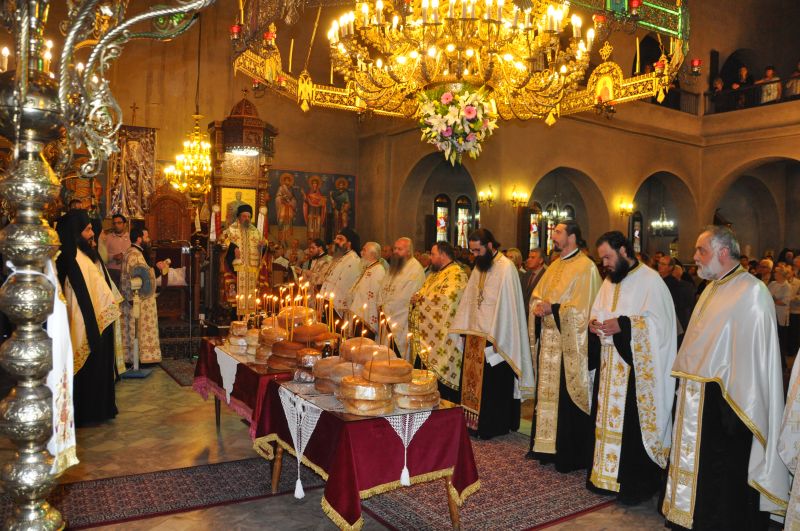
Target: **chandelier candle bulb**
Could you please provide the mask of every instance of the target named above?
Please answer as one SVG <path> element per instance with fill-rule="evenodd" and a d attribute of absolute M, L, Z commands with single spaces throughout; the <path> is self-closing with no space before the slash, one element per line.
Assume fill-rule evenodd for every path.
<path fill-rule="evenodd" d="M 8 60 L 10 53 L 10 51 L 8 47 L 3 47 L 1 52 L 0 53 L 2 56 L 2 71 L 4 72 L 8 70 Z"/>
<path fill-rule="evenodd" d="M 365 2 L 361 4 L 362 20 L 362 27 L 366 28 L 367 27 L 369 26 L 369 9 L 368 4 Z"/>
<path fill-rule="evenodd" d="M 581 32 L 582 20 L 577 15 L 573 14 L 571 18 L 571 21 L 573 33 L 573 39 L 581 39 Z"/>
<path fill-rule="evenodd" d="M 448 18 L 452 19 L 454 16 L 454 14 L 455 0 L 449 0 L 448 14 Z"/>
<path fill-rule="evenodd" d="M 439 0 L 432 0 L 431 6 L 432 4 L 433 18 L 433 22 L 434 24 L 438 24 L 439 20 Z"/>
<path fill-rule="evenodd" d="M 383 10 L 383 4 L 382 0 L 377 0 L 375 6 L 376 10 L 377 24 L 380 25 L 382 24 Z"/>

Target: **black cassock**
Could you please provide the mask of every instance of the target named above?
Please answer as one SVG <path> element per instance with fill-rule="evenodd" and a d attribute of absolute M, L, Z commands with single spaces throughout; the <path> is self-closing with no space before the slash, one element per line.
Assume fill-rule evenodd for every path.
<path fill-rule="evenodd" d="M 557 424 L 556 429 L 556 454 L 533 452 L 532 455 L 542 463 L 555 463 L 556 470 L 563 473 L 586 468 L 591 465 L 593 449 L 594 429 L 591 416 L 585 413 L 573 403 L 567 390 L 563 358 L 560 373 L 560 383 Z M 560 304 L 552 304 L 552 312 L 557 328 L 561 331 L 559 314 Z M 535 324 L 538 338 L 542 320 L 537 316 Z M 535 425 L 536 413 L 534 412 L 531 436 L 532 442 L 535 435 Z"/>
<path fill-rule="evenodd" d="M 665 472 L 649 457 L 644 446 L 639 418 L 635 381 L 635 371 L 631 346 L 631 320 L 626 316 L 619 316 L 618 321 L 621 331 L 613 336 L 614 345 L 620 356 L 631 368 L 627 385 L 619 469 L 617 481 L 620 485 L 618 497 L 622 503 L 635 504 L 650 498 L 663 487 L 666 479 Z M 601 344 L 597 335 L 589 333 L 589 370 L 595 370 L 591 416 L 593 428 L 596 421 L 598 406 L 598 396 L 600 385 Z M 588 480 L 589 490 L 605 493 L 610 492 L 595 486 Z M 595 444 L 595 429 L 591 432 L 592 450 Z"/>

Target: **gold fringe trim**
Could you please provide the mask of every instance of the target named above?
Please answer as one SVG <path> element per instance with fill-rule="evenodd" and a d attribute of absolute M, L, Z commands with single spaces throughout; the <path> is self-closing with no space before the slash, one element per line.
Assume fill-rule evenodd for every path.
<path fill-rule="evenodd" d="M 358 531 L 363 527 L 364 521 L 362 516 L 355 524 L 351 525 L 332 507 L 323 495 L 321 500 L 321 504 L 323 511 L 333 522 L 336 525 L 342 530 L 349 531 Z"/>
<path fill-rule="evenodd" d="M 296 459 L 297 455 L 292 445 L 284 441 L 276 434 L 270 434 L 266 436 L 256 439 L 253 446 L 254 450 L 263 457 L 268 460 L 274 459 L 274 455 L 271 446 L 262 447 L 260 443 L 268 443 L 275 442 L 281 446 L 284 450 L 288 452 Z M 304 454 L 301 459 L 301 463 L 310 468 L 325 481 L 328 482 L 328 474 L 320 466 L 310 461 Z"/>
<path fill-rule="evenodd" d="M 666 515 L 666 520 L 667 520 L 685 528 L 691 529 L 693 524 L 693 516 L 686 512 L 675 508 L 671 507 L 669 511 Z"/>
<path fill-rule="evenodd" d="M 374 495 L 380 494 L 403 487 L 399 480 L 379 485 L 373 487 L 359 492 L 359 495 L 362 500 L 370 497 Z M 453 472 L 453 468 L 451 467 L 446 469 L 431 472 L 411 477 L 410 480 L 411 485 L 415 484 L 427 482 L 446 477 L 452 476 Z"/>
<path fill-rule="evenodd" d="M 776 512 L 775 514 L 785 515 L 786 511 L 786 508 L 788 508 L 788 501 L 779 498 L 767 490 L 761 485 L 757 482 L 753 480 L 748 482 L 750 486 L 758 491 L 776 505 L 783 508 L 783 509 Z"/>
<path fill-rule="evenodd" d="M 619 492 L 620 488 L 620 484 L 613 478 L 609 478 L 597 473 L 593 470 L 590 479 L 591 483 L 597 487 L 610 491 L 615 492 Z"/>
<path fill-rule="evenodd" d="M 54 467 L 56 471 L 56 478 L 65 472 L 69 468 L 80 463 L 79 462 L 76 452 L 76 446 L 71 446 L 60 451 L 54 462 Z"/>
<path fill-rule="evenodd" d="M 481 486 L 480 480 L 476 480 L 475 482 L 465 488 L 460 495 L 458 493 L 452 483 L 448 481 L 448 491 L 451 497 L 455 500 L 458 507 L 461 507 L 466 499 L 466 498 L 470 496 L 479 490 Z"/>
<path fill-rule="evenodd" d="M 755 424 L 733 400 L 727 392 L 721 380 L 716 377 L 707 378 L 689 374 L 678 371 L 672 371 L 671 376 L 678 378 L 684 378 L 702 383 L 715 382 L 720 386 L 724 399 L 758 440 L 765 449 L 767 445 L 766 439 Z"/>

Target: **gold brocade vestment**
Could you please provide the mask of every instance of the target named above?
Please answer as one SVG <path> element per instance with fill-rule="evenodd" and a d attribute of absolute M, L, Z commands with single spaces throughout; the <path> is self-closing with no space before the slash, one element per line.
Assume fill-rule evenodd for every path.
<path fill-rule="evenodd" d="M 235 290 L 230 289 L 234 286 L 226 285 L 226 293 L 228 302 L 236 305 L 238 314 L 252 313 L 256 310 L 256 300 L 259 295 L 258 275 L 261 256 L 261 249 L 266 242 L 255 226 L 251 224 L 243 229 L 237 220 L 224 231 L 224 240 L 226 245 L 235 244 L 240 251 L 240 258 L 235 260 L 233 264 L 236 275 Z"/>
<path fill-rule="evenodd" d="M 538 357 L 534 355 L 534 366 L 538 366 L 538 379 L 534 452 L 556 454 L 556 435 L 562 358 L 565 373 L 566 387 L 571 401 L 586 414 L 590 414 L 590 380 L 588 370 L 588 332 L 589 312 L 602 281 L 593 261 L 577 249 L 573 253 L 557 260 L 547 269 L 531 295 L 529 326 L 529 336 L 533 351 L 538 351 Z M 540 337 L 536 337 L 535 320 L 532 311 L 541 301 L 559 305 L 560 331 L 552 314 L 542 318 Z"/>
<path fill-rule="evenodd" d="M 428 276 L 422 287 L 417 293 L 417 302 L 411 305 L 409 316 L 409 331 L 411 335 L 411 363 L 419 356 L 425 365 L 436 374 L 439 381 L 451 389 L 458 390 L 460 386 L 462 361 L 461 342 L 458 335 L 447 333 L 460 302 L 468 280 L 466 273 L 454 261 L 443 269 Z"/>

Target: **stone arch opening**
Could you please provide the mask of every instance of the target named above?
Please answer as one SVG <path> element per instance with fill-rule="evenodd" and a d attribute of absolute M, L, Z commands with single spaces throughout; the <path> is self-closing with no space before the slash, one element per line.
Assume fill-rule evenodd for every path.
<path fill-rule="evenodd" d="M 642 241 L 642 250 L 651 256 L 655 251 L 669 252 L 681 259 L 688 259 L 690 250 L 694 242 L 697 216 L 697 208 L 693 195 L 685 182 L 675 174 L 667 171 L 658 171 L 648 176 L 640 185 L 634 197 L 635 210 L 641 213 L 642 221 L 641 231 Z M 674 230 L 655 230 L 651 228 L 651 222 L 660 218 L 662 207 L 666 218 L 675 221 Z"/>

